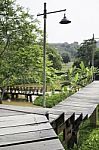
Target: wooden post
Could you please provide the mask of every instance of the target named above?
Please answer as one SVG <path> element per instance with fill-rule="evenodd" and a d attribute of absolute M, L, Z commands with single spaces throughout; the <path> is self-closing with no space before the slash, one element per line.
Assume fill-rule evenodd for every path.
<path fill-rule="evenodd" d="M 18 93 L 16 93 L 16 99 L 18 99 Z"/>
<path fill-rule="evenodd" d="M 32 104 L 32 95 L 30 95 L 30 101 Z"/>
<path fill-rule="evenodd" d="M 72 135 L 72 124 L 70 122 L 68 127 L 67 125 L 68 121 L 71 121 L 68 119 L 65 123 L 65 129 L 63 131 L 63 142 L 64 140 L 67 145 L 69 143 L 67 142 L 71 139 Z"/>
<path fill-rule="evenodd" d="M 97 127 L 98 115 L 98 106 L 97 106 L 90 117 L 90 122 L 91 126 L 96 128 Z"/>
<path fill-rule="evenodd" d="M 28 94 L 26 95 L 27 101 L 28 103 Z"/>
<path fill-rule="evenodd" d="M 11 100 L 15 99 L 14 98 L 14 94 L 12 92 L 11 94 Z"/>

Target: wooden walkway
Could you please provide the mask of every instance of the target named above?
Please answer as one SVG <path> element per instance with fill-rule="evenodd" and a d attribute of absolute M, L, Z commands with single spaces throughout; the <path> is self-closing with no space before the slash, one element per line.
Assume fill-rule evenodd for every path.
<path fill-rule="evenodd" d="M 26 97 L 27 101 L 33 102 L 32 101 L 32 96 L 34 95 L 39 96 L 43 95 L 43 88 L 41 87 L 25 87 L 19 86 L 9 87 L 10 86 L 6 87 L 4 91 L 4 95 L 7 95 L 5 94 L 9 95 L 10 99 L 14 100 L 12 99 L 18 99 L 19 97 L 19 95 L 24 95 Z M 3 93 L 3 90 L 1 86 L 0 89 L 0 93 Z"/>
<path fill-rule="evenodd" d="M 79 91 L 67 98 L 63 101 L 58 104 L 49 110 L 49 120 L 52 121 L 51 123 L 57 134 L 58 134 L 63 131 L 63 139 L 65 143 L 66 143 L 68 147 L 72 147 L 74 144 L 75 142 L 77 145 L 78 140 L 79 128 L 82 122 L 87 119 L 89 118 L 92 126 L 95 127 L 97 126 L 98 114 L 99 96 L 99 81 L 95 81 L 85 87 L 79 90 Z M 55 110 L 62 113 L 63 111 L 64 115 L 64 117 L 63 116 L 63 115 L 60 115 L 59 119 L 58 116 L 56 118 Z M 56 120 L 56 126 L 54 125 L 55 123 L 55 118 Z M 62 122 L 63 120 L 62 118 L 64 118 L 64 119 L 64 123 Z"/>
<path fill-rule="evenodd" d="M 95 81 L 93 82 L 80 90 L 74 94 L 67 98 L 66 99 L 55 106 L 52 108 L 55 110 L 63 111 L 65 114 L 69 113 L 67 114 L 75 113 L 75 117 L 74 122 L 71 122 L 72 126 L 72 133 L 69 139 L 70 140 L 71 140 L 75 143 L 79 142 L 78 141 L 77 136 L 79 131 L 79 127 L 80 125 L 84 120 L 89 118 L 90 120 L 91 125 L 94 127 L 98 126 L 97 125 L 98 115 L 99 96 L 99 81 Z M 67 133 L 66 131 L 65 135 Z"/>
<path fill-rule="evenodd" d="M 40 112 L 40 109 L 38 109 L 38 112 L 34 112 L 36 111 L 32 108 L 26 107 L 28 108 L 17 107 L 4 105 L 0 105 L 0 150 L 51 150 L 49 149 L 56 150 L 64 150 L 64 149 L 56 134 L 45 115 L 43 111 Z M 33 109 L 33 113 L 32 111 Z M 42 114 L 43 112 L 43 116 Z"/>
<path fill-rule="evenodd" d="M 52 108 L 38 108 L 13 106 L 9 106 L 1 104 L 0 107 L 0 150 L 4 149 L 10 150 L 14 150 L 19 149 L 17 150 L 25 149 L 23 150 L 30 148 L 28 149 L 39 150 L 39 149 L 46 150 L 54 149 L 57 150 L 62 150 L 64 149 L 61 144 L 57 136 L 58 135 L 63 132 L 63 143 L 68 145 L 67 146 L 72 148 L 75 142 L 77 145 L 78 139 L 79 127 L 84 120 L 89 118 L 91 123 L 95 128 L 97 124 L 98 114 L 98 112 L 97 107 L 99 103 L 99 81 L 94 81 L 74 94 L 58 104 Z"/>
<path fill-rule="evenodd" d="M 86 116 L 87 117 L 89 118 L 97 107 L 99 103 L 99 81 L 95 81 L 93 82 L 80 90 L 74 94 L 67 98 L 63 101 L 58 104 L 54 107 L 52 108 L 56 109 L 61 110 L 65 112 L 75 112 L 76 115 L 82 114 L 83 120 Z"/>

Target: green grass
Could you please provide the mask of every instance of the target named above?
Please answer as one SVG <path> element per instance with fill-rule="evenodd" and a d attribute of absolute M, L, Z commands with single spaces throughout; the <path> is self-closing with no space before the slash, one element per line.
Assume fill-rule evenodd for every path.
<path fill-rule="evenodd" d="M 73 149 L 70 150 L 99 150 L 99 105 L 98 107 L 98 117 L 97 128 L 93 128 L 90 126 L 90 122 L 91 121 L 87 120 L 81 124 L 79 132 L 79 140 L 78 145 L 75 145 Z M 69 150 L 66 148 L 65 146 L 65 150 Z"/>
<path fill-rule="evenodd" d="M 92 128 L 90 125 L 90 123 L 88 119 L 87 121 L 86 121 L 83 123 L 82 124 L 80 127 L 79 134 L 79 141 L 77 145 L 75 144 L 73 148 L 69 149 L 68 149 L 66 145 L 64 145 L 65 150 L 99 150 L 99 128 Z M 62 142 L 63 135 L 62 132 L 59 136 L 60 141 Z"/>
<path fill-rule="evenodd" d="M 81 126 L 80 131 L 80 135 L 78 147 L 76 145 L 73 150 L 99 150 L 99 128 L 93 128 L 91 127 L 89 122 L 87 121 Z"/>

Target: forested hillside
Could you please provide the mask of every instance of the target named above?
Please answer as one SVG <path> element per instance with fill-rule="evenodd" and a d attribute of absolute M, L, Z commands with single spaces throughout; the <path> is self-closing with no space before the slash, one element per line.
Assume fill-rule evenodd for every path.
<path fill-rule="evenodd" d="M 55 48 L 61 55 L 65 53 L 69 55 L 70 59 L 73 58 L 71 59 L 75 58 L 76 53 L 78 48 L 79 48 L 79 44 L 80 43 L 76 42 L 70 44 L 66 42 L 64 43 L 50 43 L 49 45 Z"/>

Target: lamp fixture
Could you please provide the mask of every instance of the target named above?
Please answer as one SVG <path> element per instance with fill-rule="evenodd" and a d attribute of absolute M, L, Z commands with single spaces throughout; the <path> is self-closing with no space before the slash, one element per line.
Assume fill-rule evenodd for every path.
<path fill-rule="evenodd" d="M 65 13 L 63 19 L 58 23 L 63 24 L 67 24 L 71 23 L 71 21 L 67 19 Z"/>

